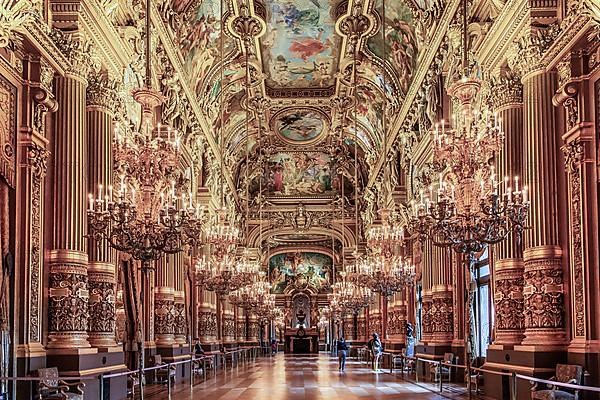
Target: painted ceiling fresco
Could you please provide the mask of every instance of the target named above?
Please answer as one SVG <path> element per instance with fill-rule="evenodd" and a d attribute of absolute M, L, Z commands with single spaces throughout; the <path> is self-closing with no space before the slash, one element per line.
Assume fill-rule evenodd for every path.
<path fill-rule="evenodd" d="M 325 131 L 326 123 L 324 115 L 313 110 L 301 109 L 291 109 L 275 117 L 274 128 L 279 135 L 285 140 L 295 144 L 311 142 L 319 137 Z"/>
<path fill-rule="evenodd" d="M 272 287 L 271 292 L 277 294 L 284 293 L 289 286 L 300 290 L 310 287 L 321 293 L 327 293 L 331 292 L 332 277 L 331 273 L 333 265 L 331 257 L 325 254 L 310 252 L 296 252 L 294 253 L 284 253 L 272 256 L 269 260 L 269 276 Z"/>
<path fill-rule="evenodd" d="M 339 49 L 340 39 L 335 33 L 335 21 L 332 15 L 334 1 L 320 0 L 267 0 L 265 4 L 267 11 L 267 33 L 261 40 L 261 45 L 263 68 L 266 75 L 266 84 L 272 87 L 324 87 L 333 85 Z"/>

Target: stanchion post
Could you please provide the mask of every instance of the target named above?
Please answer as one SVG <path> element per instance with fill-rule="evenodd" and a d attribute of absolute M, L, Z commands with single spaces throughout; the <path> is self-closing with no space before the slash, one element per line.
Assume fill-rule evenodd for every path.
<path fill-rule="evenodd" d="M 103 374 L 100 374 L 99 377 L 99 400 L 104 400 L 104 378 Z"/>
<path fill-rule="evenodd" d="M 511 384 L 511 400 L 517 400 L 517 379 L 516 372 L 513 371 L 511 374 L 512 379 Z"/>
<path fill-rule="evenodd" d="M 442 364 L 442 360 L 438 361 L 438 367 L 439 385 L 439 390 L 441 394 L 443 390 L 443 383 Z"/>
<path fill-rule="evenodd" d="M 170 363 L 167 363 L 167 380 L 168 398 L 170 400 L 171 398 L 171 379 L 170 375 L 171 365 Z"/>

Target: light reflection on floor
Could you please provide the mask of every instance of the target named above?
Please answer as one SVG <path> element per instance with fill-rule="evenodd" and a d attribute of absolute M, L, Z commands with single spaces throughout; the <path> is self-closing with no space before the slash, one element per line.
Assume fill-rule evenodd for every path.
<path fill-rule="evenodd" d="M 365 366 L 354 360 L 348 361 L 345 373 L 339 373 L 337 359 L 325 354 L 310 356 L 296 356 L 280 354 L 272 358 L 261 358 L 254 364 L 243 365 L 225 372 L 218 372 L 216 378 L 209 378 L 203 382 L 198 382 L 191 393 L 188 384 L 177 385 L 174 389 L 172 399 L 189 399 L 228 400 L 239 399 L 294 400 L 341 399 L 345 400 L 360 399 L 438 399 L 450 398 L 457 399 L 463 398 L 454 391 L 450 391 L 441 396 L 424 387 L 402 380 L 397 376 L 386 373 L 375 373 Z M 166 391 L 152 395 L 158 388 L 149 388 L 145 398 L 155 400 L 167 398 Z"/>

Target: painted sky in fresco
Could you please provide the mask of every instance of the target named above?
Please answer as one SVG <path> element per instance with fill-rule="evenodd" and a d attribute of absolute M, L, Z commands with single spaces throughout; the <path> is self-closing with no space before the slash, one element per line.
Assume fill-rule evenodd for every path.
<path fill-rule="evenodd" d="M 296 110 L 280 115 L 276 120 L 275 125 L 277 132 L 286 139 L 293 142 L 306 142 L 311 141 L 319 136 L 323 131 L 325 124 L 321 115 L 315 111 L 309 110 Z"/>
<path fill-rule="evenodd" d="M 334 20 L 331 16 L 331 3 L 326 0 L 294 0 L 290 1 L 274 0 L 267 0 L 266 5 L 268 13 L 267 34 L 261 40 L 264 68 L 268 76 L 267 83 L 274 87 L 325 87 L 333 84 L 339 39 L 335 34 Z"/>

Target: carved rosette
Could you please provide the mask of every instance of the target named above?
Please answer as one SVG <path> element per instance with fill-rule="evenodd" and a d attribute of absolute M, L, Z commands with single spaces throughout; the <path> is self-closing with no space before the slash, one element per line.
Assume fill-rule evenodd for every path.
<path fill-rule="evenodd" d="M 524 253 L 525 262 L 524 277 L 524 304 L 525 338 L 522 343 L 523 345 L 532 344 L 550 345 L 555 344 L 564 344 L 565 338 L 565 319 L 563 277 L 559 248 L 527 248 Z"/>
<path fill-rule="evenodd" d="M 116 345 L 115 340 L 116 319 L 115 302 L 116 295 L 115 290 L 114 265 L 110 264 L 91 263 L 88 270 L 89 288 L 89 314 L 90 312 L 88 335 L 90 344 L 95 347 L 111 347 Z"/>
<path fill-rule="evenodd" d="M 519 259 L 503 259 L 496 262 L 494 266 L 494 291 L 495 327 L 496 331 L 494 344 L 505 345 L 513 345 L 521 343 L 525 326 L 524 315 L 524 306 L 523 289 L 524 285 L 523 270 L 523 261 Z"/>
<path fill-rule="evenodd" d="M 51 267 L 49 277 L 49 300 L 48 304 L 49 324 L 48 349 L 90 347 L 87 339 L 88 321 L 89 317 L 88 306 L 89 292 L 86 262 L 87 256 L 70 251 L 55 250 L 50 253 Z"/>
<path fill-rule="evenodd" d="M 570 221 L 570 240 L 571 254 L 570 258 L 572 278 L 572 289 L 574 297 L 574 329 L 575 337 L 585 337 L 586 333 L 585 308 L 585 285 L 583 255 L 582 208 L 582 167 L 584 159 L 584 145 L 580 139 L 576 139 L 561 147 L 565 156 L 565 163 L 568 181 Z"/>

